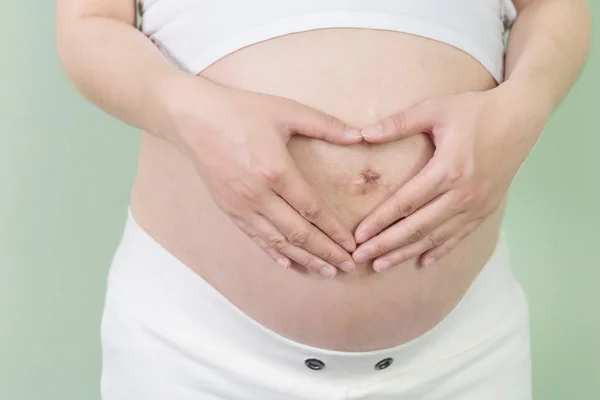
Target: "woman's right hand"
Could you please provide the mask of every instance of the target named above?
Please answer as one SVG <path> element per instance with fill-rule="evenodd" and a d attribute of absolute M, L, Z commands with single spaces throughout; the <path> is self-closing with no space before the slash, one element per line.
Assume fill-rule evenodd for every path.
<path fill-rule="evenodd" d="M 209 87 L 214 93 L 198 95 L 200 90 L 207 90 L 206 80 L 201 86 L 196 84 L 201 78 L 193 77 L 174 92 L 177 99 L 169 113 L 177 147 L 190 159 L 218 206 L 230 217 L 233 222 L 279 264 L 289 268 L 291 260 L 327 278 L 335 277 L 337 267 L 349 273 L 355 268 L 351 255 L 356 246 L 352 233 L 335 215 L 302 177 L 287 149 L 287 144 L 293 134 L 299 134 L 341 145 L 355 144 L 363 140 L 360 131 L 349 127 L 337 119 L 292 100 L 266 94 L 232 89 L 215 85 Z"/>

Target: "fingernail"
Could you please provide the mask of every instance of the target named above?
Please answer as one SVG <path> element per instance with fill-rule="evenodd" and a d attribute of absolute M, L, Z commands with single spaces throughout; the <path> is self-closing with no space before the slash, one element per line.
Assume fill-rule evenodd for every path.
<path fill-rule="evenodd" d="M 343 241 L 341 244 L 341 245 L 345 250 L 349 252 L 353 252 L 354 251 L 356 247 L 355 246 L 352 242 L 347 241 Z"/>
<path fill-rule="evenodd" d="M 391 267 L 391 263 L 387 260 L 383 260 L 379 261 L 374 264 L 374 268 L 376 272 L 380 273 L 387 269 Z"/>
<path fill-rule="evenodd" d="M 352 140 L 358 139 L 363 137 L 361 133 L 362 132 L 357 129 L 351 128 L 347 130 L 346 129 L 344 136 L 348 139 L 354 139 Z"/>
<path fill-rule="evenodd" d="M 283 258 L 279 258 L 277 261 L 278 264 L 285 268 L 289 268 L 289 262 L 288 260 Z"/>
<path fill-rule="evenodd" d="M 383 130 L 380 124 L 376 124 L 374 125 L 368 126 L 362 129 L 360 133 L 365 138 L 374 138 L 381 137 L 383 134 Z"/>
<path fill-rule="evenodd" d="M 436 258 L 431 257 L 427 259 L 426 259 L 424 263 L 424 266 L 427 267 L 434 263 L 435 261 L 436 263 Z"/>
<path fill-rule="evenodd" d="M 369 256 L 365 253 L 361 252 L 357 253 L 356 253 L 353 258 L 354 258 L 355 262 L 361 264 L 359 263 L 363 263 L 369 260 Z"/>
<path fill-rule="evenodd" d="M 346 272 L 350 272 L 354 271 L 355 267 L 354 263 L 353 263 L 349 261 L 344 261 L 339 265 L 340 269 L 341 269 Z"/>
<path fill-rule="evenodd" d="M 323 277 L 327 279 L 330 279 L 334 277 L 336 273 L 334 268 L 331 266 L 324 266 L 326 267 L 322 267 L 319 271 L 319 274 Z"/>
<path fill-rule="evenodd" d="M 367 240 L 368 238 L 368 233 L 364 230 L 360 230 L 362 231 L 357 232 L 356 237 L 356 241 L 359 243 L 361 243 Z"/>

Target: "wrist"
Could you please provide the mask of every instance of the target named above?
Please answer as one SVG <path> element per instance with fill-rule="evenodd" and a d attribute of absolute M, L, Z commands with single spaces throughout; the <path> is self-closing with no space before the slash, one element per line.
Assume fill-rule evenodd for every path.
<path fill-rule="evenodd" d="M 204 120 L 208 124 L 207 117 L 213 114 L 215 105 L 219 103 L 224 91 L 223 88 L 200 77 L 179 71 L 175 72 L 158 81 L 153 92 L 154 103 L 157 108 L 155 123 L 153 128 L 157 135 L 177 145 L 188 141 L 189 129 L 184 128 L 189 125 L 188 120 L 196 129 L 199 120 Z"/>
<path fill-rule="evenodd" d="M 186 77 L 181 71 L 170 71 L 155 79 L 151 88 L 148 94 L 150 98 L 149 102 L 152 106 L 146 111 L 151 115 L 149 127 L 144 128 L 147 132 L 166 140 L 171 141 L 174 139 L 175 135 L 173 114 L 176 109 L 180 108 L 178 104 L 180 88 Z"/>
<path fill-rule="evenodd" d="M 545 125 L 557 106 L 556 96 L 550 91 L 551 87 L 547 82 L 543 82 L 532 77 L 519 77 L 515 76 L 503 82 L 493 90 L 495 99 L 502 113 L 508 113 L 512 115 L 525 115 L 529 118 L 537 122 Z"/>
<path fill-rule="evenodd" d="M 497 115 L 496 131 L 500 135 L 497 139 L 510 149 L 511 157 L 520 164 L 524 162 L 539 140 L 543 130 L 556 106 L 548 99 L 549 95 L 538 87 L 535 82 L 523 80 L 516 80 L 506 81 L 491 91 L 491 107 Z"/>

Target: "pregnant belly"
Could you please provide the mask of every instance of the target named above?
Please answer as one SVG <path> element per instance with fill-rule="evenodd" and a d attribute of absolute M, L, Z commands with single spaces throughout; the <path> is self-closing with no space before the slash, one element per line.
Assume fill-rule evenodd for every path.
<path fill-rule="evenodd" d="M 490 217 L 450 255 L 427 269 L 419 268 L 414 258 L 379 275 L 373 272 L 370 263 L 362 265 L 353 274 L 340 273 L 331 281 L 306 273 L 297 266 L 287 271 L 278 267 L 220 211 L 187 160 L 165 141 L 143 134 L 137 176 L 132 195 L 132 209 L 140 224 L 166 248 L 215 287 L 234 304 L 263 325 L 293 340 L 320 347 L 339 350 L 372 350 L 396 345 L 409 340 L 432 328 L 453 308 L 490 255 L 495 245 L 503 207 Z M 486 90 L 494 85 L 493 79 L 479 63 L 458 49 L 427 39 L 395 32 L 357 29 L 327 29 L 285 36 L 241 49 L 202 71 L 202 76 L 221 85 L 287 97 L 329 113 L 352 125 L 360 127 L 430 97 L 473 90 Z M 360 144 L 351 146 L 338 146 L 300 136 L 293 137 L 288 148 L 303 176 L 349 228 L 354 229 L 360 221 L 420 170 L 432 156 L 434 148 L 427 135 L 417 135 L 407 139 L 383 145 Z"/>

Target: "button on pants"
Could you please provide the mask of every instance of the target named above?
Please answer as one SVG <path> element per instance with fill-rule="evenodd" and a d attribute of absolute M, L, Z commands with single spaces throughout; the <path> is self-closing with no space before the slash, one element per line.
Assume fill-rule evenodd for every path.
<path fill-rule="evenodd" d="M 317 348 L 290 340 L 268 329 L 239 310 L 213 287 L 184 265 L 158 243 L 137 224 L 129 210 L 123 237 L 111 265 L 102 323 L 102 348 L 103 360 L 101 386 L 103 400 L 439 400 L 531 400 L 531 371 L 528 303 L 510 267 L 507 245 L 503 233 L 493 254 L 459 302 L 443 320 L 422 335 L 397 347 L 365 352 L 345 352 Z"/>

